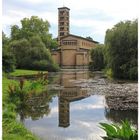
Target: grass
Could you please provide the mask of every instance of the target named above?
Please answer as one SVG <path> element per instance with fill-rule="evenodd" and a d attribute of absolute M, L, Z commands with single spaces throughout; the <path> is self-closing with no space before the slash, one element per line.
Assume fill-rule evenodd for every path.
<path fill-rule="evenodd" d="M 14 80 L 8 79 L 4 76 L 3 75 L 2 82 L 2 91 L 3 95 L 2 93 L 3 101 L 4 102 L 6 102 L 6 100 L 8 97 L 8 92 L 7 94 L 8 90 L 8 85 L 12 84 L 11 83 L 16 85 L 17 83 L 18 85 L 18 82 Z"/>
<path fill-rule="evenodd" d="M 15 110 L 16 108 L 15 104 L 8 102 L 9 97 L 8 92 L 8 85 L 14 84 L 12 85 L 17 85 L 19 84 L 18 81 L 7 79 L 4 75 L 2 80 L 3 96 L 3 117 L 2 124 L 3 132 L 2 130 L 3 134 L 3 140 L 37 140 L 39 139 L 28 130 L 24 127 L 24 125 L 19 122 L 16 121 L 16 117 L 17 115 Z M 26 82 L 25 86 L 30 85 L 30 82 Z M 29 71 L 26 71 L 26 73 L 28 72 L 29 74 Z"/>
<path fill-rule="evenodd" d="M 20 76 L 29 75 L 33 75 L 38 74 L 38 72 L 48 73 L 46 72 L 48 71 L 40 71 L 30 70 L 16 69 L 15 71 L 10 73 L 10 76 Z"/>

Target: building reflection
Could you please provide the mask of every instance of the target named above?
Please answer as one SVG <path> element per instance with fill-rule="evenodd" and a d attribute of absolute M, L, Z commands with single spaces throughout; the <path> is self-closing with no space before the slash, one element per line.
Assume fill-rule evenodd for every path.
<path fill-rule="evenodd" d="M 65 87 L 63 88 L 65 89 L 60 90 L 60 91 L 58 98 L 59 102 L 58 100 L 59 108 L 59 127 L 68 127 L 70 124 L 70 103 L 76 101 L 83 99 L 89 96 L 88 91 L 79 87 L 75 86 L 74 82 L 72 82 L 73 80 L 88 79 L 88 73 L 79 73 L 75 72 L 73 73 L 62 73 L 60 79 L 60 85 Z"/>

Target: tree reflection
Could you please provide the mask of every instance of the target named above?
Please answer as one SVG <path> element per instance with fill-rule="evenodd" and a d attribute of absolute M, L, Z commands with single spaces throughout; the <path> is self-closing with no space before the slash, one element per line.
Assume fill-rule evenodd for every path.
<path fill-rule="evenodd" d="M 50 113 L 50 109 L 49 105 L 51 101 L 52 103 L 52 99 L 53 95 L 51 93 L 51 95 L 46 92 L 38 94 L 25 94 L 26 97 L 23 98 L 25 99 L 21 102 L 20 103 L 18 107 L 17 108 L 17 112 L 18 112 L 20 116 L 20 120 L 23 122 L 25 118 L 27 118 L 31 117 L 32 120 L 36 120 L 45 115 L 48 115 Z"/>

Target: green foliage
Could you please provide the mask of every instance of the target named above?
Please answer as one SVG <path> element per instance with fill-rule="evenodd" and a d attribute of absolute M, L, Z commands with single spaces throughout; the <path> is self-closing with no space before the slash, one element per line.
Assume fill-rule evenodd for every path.
<path fill-rule="evenodd" d="M 33 66 L 29 68 L 34 69 L 45 70 L 50 71 L 54 71 L 54 72 L 59 70 L 59 66 L 53 62 L 54 63 L 51 63 L 45 60 L 42 60 L 38 61 L 34 61 L 32 65 Z"/>
<path fill-rule="evenodd" d="M 2 32 L 2 46 L 8 46 L 8 45 L 10 41 L 11 40 L 7 37 L 6 36 L 4 32 Z"/>
<path fill-rule="evenodd" d="M 103 45 L 97 45 L 97 47 L 93 49 L 92 49 L 90 53 L 91 53 L 91 58 L 92 62 L 91 62 L 89 67 L 91 71 L 92 70 L 100 70 L 104 68 L 104 55 L 103 51 L 104 47 Z"/>
<path fill-rule="evenodd" d="M 122 125 L 121 126 L 116 124 L 110 124 L 104 123 L 100 123 L 102 130 L 103 128 L 106 132 L 107 137 L 102 137 L 106 140 L 112 140 L 116 139 L 121 140 L 136 140 L 138 139 L 138 135 L 137 130 L 136 130 L 133 128 L 131 126 L 130 121 L 129 123 L 126 119 L 125 121 L 122 121 Z"/>
<path fill-rule="evenodd" d="M 37 140 L 37 136 L 36 138 L 35 136 L 30 133 L 32 132 L 30 132 L 25 128 L 23 124 L 16 122 L 15 119 L 11 119 L 10 117 L 12 116 L 7 115 L 6 119 L 4 115 L 3 118 L 4 118 L 2 123 L 3 129 L 3 140 L 16 140 L 14 139 L 19 140 Z M 8 113 L 7 111 L 7 114 L 10 114 L 11 112 Z"/>
<path fill-rule="evenodd" d="M 93 41 L 93 37 L 92 39 L 89 35 L 88 37 L 85 38 L 91 41 Z"/>
<path fill-rule="evenodd" d="M 13 140 L 11 139 L 16 140 L 14 139 L 19 140 L 17 139 L 22 140 L 37 140 L 37 137 L 36 137 L 29 132 L 24 126 L 24 125 L 18 122 L 16 122 L 16 116 L 17 116 L 15 112 L 16 108 L 17 108 L 15 104 L 8 102 L 6 102 L 6 104 L 3 109 L 3 118 L 2 122 L 3 134 L 3 140 Z"/>
<path fill-rule="evenodd" d="M 6 36 L 2 31 L 2 64 L 3 68 L 2 66 L 3 71 L 9 73 L 7 72 L 11 72 L 15 70 L 15 66 L 16 62 L 15 56 L 11 53 L 8 45 L 10 41 L 10 39 L 6 37 Z"/>
<path fill-rule="evenodd" d="M 20 40 L 15 40 L 10 43 L 11 53 L 13 53 L 15 55 L 16 61 L 16 66 L 17 68 L 21 68 L 24 67 L 24 66 L 26 62 L 25 63 L 26 59 L 25 60 L 26 56 L 29 56 L 29 52 L 28 52 L 30 44 L 28 41 L 29 40 L 23 39 Z"/>
<path fill-rule="evenodd" d="M 7 50 L 5 49 L 7 48 L 3 48 L 2 58 L 2 62 L 3 68 L 2 66 L 3 71 L 7 73 L 12 72 L 15 70 L 16 59 L 15 59 L 14 55 Z"/>
<path fill-rule="evenodd" d="M 32 70 L 31 70 L 17 69 L 15 71 L 10 73 L 10 76 L 22 76 L 31 75 L 29 76 L 34 75 L 38 74 L 38 71 Z M 49 73 L 46 71 L 40 71 L 44 73 L 42 74 L 46 73 L 45 74 Z"/>
<path fill-rule="evenodd" d="M 14 53 L 17 61 L 17 68 L 27 69 L 38 70 L 56 71 L 60 70 L 59 69 L 58 65 L 56 68 L 56 65 L 51 56 L 49 49 L 47 49 L 39 36 L 32 36 L 29 41 L 27 39 L 23 39 L 16 41 L 11 42 L 10 45 L 12 49 L 13 55 Z"/>
<path fill-rule="evenodd" d="M 112 78 L 113 76 L 113 74 L 112 69 L 108 68 L 109 69 L 105 69 L 104 72 L 108 78 Z"/>
<path fill-rule="evenodd" d="M 137 71 L 138 63 L 137 65 L 138 49 L 138 21 L 136 20 L 134 21 L 129 21 L 121 22 L 117 24 L 111 29 L 109 29 L 106 31 L 105 42 L 106 49 L 105 50 L 105 61 L 107 65 L 107 68 L 111 68 L 113 73 L 113 77 L 115 78 L 132 79 L 137 79 L 138 72 Z"/>
<path fill-rule="evenodd" d="M 3 32 L 3 36 L 3 63 L 3 69 L 5 72 L 9 72 L 14 71 L 15 67 L 21 69 L 43 70 L 53 71 L 57 71 L 59 70 L 59 66 L 53 61 L 50 51 L 52 49 L 57 48 L 58 44 L 56 39 L 52 39 L 52 35 L 49 32 L 50 25 L 48 21 L 44 21 L 36 16 L 32 16 L 31 18 L 25 18 L 21 20 L 21 28 L 17 25 L 12 25 L 11 28 L 11 38 L 7 38 Z"/>
<path fill-rule="evenodd" d="M 38 36 L 40 37 L 42 42 L 44 43 L 46 48 L 52 49 L 57 47 L 57 43 L 52 39 L 52 35 L 49 32 L 50 25 L 48 21 L 47 20 L 43 21 L 43 19 L 37 17 L 37 16 L 33 16 L 30 18 L 25 18 L 21 20 L 21 25 L 22 25 L 20 29 L 19 26 L 15 25 L 11 26 L 11 39 L 14 40 L 18 40 L 25 39 L 30 40 L 30 38 L 34 36 Z"/>
<path fill-rule="evenodd" d="M 16 121 L 17 115 L 16 111 L 17 112 L 18 112 L 20 116 L 21 111 L 23 114 L 21 115 L 27 115 L 28 117 L 29 113 L 31 113 L 32 118 L 36 119 L 41 115 L 48 114 L 50 110 L 49 109 L 48 101 L 51 101 L 51 98 L 47 99 L 43 97 L 47 96 L 46 92 L 44 94 L 40 94 L 44 91 L 46 91 L 46 88 L 44 85 L 45 85 L 48 83 L 47 78 L 47 74 L 45 74 L 41 72 L 42 73 L 38 73 L 36 81 L 27 81 L 23 79 L 19 79 L 21 80 L 18 82 L 14 80 L 10 80 L 5 77 L 3 77 L 3 119 L 2 123 L 3 131 L 3 139 L 6 140 L 13 140 L 17 139 L 22 140 L 37 140 L 38 138 L 36 137 L 24 127 L 24 125 Z M 33 100 L 32 96 L 36 96 L 35 100 Z M 37 112 L 43 113 L 41 114 L 35 113 Z M 30 102 L 31 99 L 34 102 Z M 42 97 L 40 101 L 40 96 Z M 34 103 L 33 105 L 30 103 Z M 44 105 L 42 108 L 42 104 Z"/>

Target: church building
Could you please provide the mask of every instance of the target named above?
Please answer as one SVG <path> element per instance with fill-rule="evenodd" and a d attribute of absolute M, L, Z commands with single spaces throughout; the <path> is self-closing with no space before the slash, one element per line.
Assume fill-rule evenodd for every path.
<path fill-rule="evenodd" d="M 66 69 L 73 68 L 88 68 L 88 65 L 90 61 L 90 50 L 93 48 L 95 48 L 95 45 L 99 43 L 98 42 L 85 38 L 76 35 L 70 34 L 70 17 L 69 13 L 70 9 L 66 7 L 60 7 L 62 8 L 58 8 L 58 39 L 57 37 L 59 47 L 58 48 L 57 50 L 53 50 L 52 52 L 52 56 L 55 62 L 59 64 L 61 68 L 68 68 Z"/>

